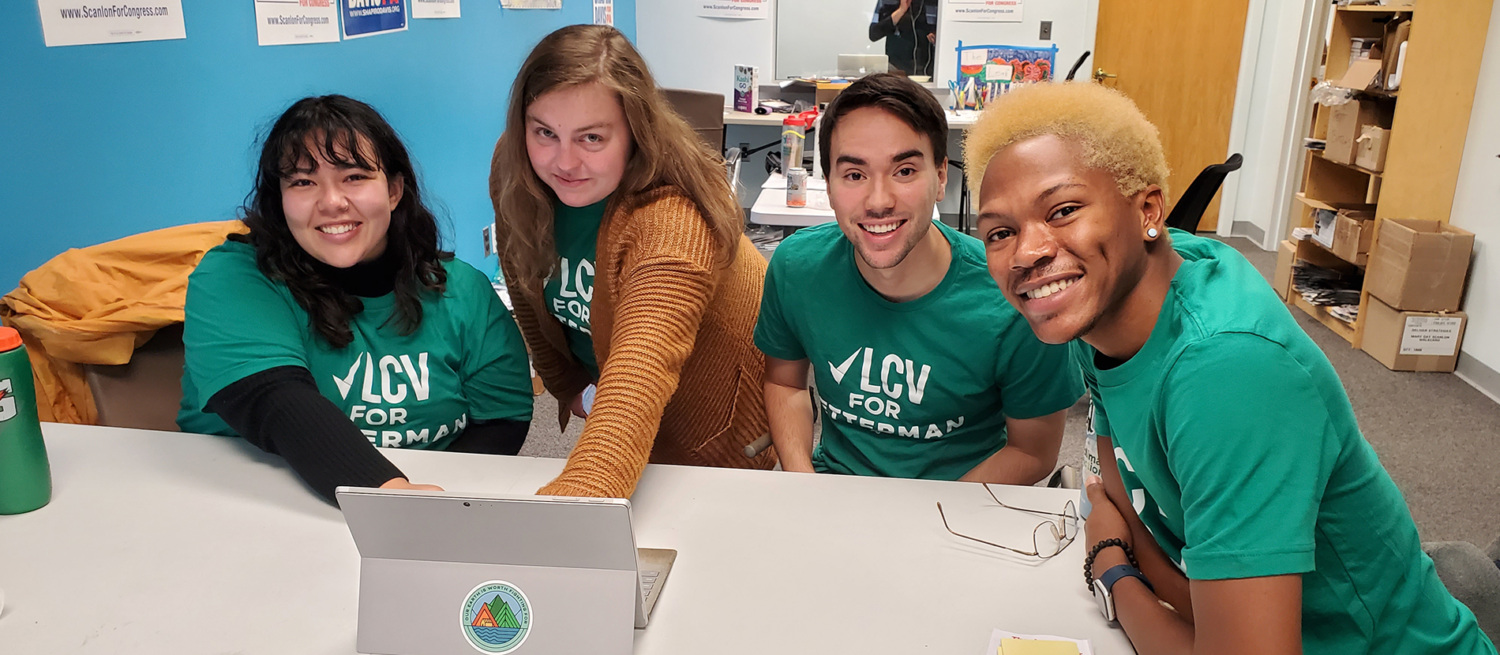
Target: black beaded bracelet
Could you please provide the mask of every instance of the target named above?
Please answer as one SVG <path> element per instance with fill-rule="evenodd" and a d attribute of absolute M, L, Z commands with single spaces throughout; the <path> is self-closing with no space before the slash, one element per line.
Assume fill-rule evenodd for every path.
<path fill-rule="evenodd" d="M 1091 592 L 1094 579 L 1092 571 L 1094 561 L 1098 554 L 1108 547 L 1120 547 L 1124 552 L 1130 565 L 1135 568 L 1139 569 L 1138 563 L 1129 544 L 1117 537 L 1100 541 L 1092 547 L 1084 563 L 1084 574 L 1086 586 Z"/>

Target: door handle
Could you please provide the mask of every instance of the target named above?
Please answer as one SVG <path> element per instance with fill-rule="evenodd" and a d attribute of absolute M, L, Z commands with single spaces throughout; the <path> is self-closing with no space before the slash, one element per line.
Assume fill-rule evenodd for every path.
<path fill-rule="evenodd" d="M 1097 82 L 1102 82 L 1107 78 L 1117 78 L 1116 74 L 1107 73 L 1102 67 L 1096 70 L 1093 75 L 1093 79 Z"/>

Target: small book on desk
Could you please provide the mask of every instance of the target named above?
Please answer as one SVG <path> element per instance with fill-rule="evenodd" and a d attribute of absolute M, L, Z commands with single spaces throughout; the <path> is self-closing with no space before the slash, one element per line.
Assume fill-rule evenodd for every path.
<path fill-rule="evenodd" d="M 757 66 L 750 66 L 736 65 L 734 69 L 733 110 L 742 112 L 753 113 L 759 103 L 758 74 Z"/>

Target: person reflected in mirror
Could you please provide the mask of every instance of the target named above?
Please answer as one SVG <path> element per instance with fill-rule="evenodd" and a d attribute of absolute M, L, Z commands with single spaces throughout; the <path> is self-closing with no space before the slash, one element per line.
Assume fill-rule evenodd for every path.
<path fill-rule="evenodd" d="M 909 76 L 932 76 L 938 16 L 938 0 L 878 0 L 869 27 L 869 38 L 871 42 L 885 40 L 885 52 L 888 58 L 890 70 L 903 72 Z"/>

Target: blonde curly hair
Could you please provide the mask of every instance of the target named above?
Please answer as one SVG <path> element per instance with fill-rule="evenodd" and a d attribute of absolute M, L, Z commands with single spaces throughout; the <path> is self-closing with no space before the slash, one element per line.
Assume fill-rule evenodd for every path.
<path fill-rule="evenodd" d="M 1118 91 L 1090 82 L 1030 83 L 1006 93 L 986 109 L 965 138 L 963 149 L 967 181 L 978 196 L 988 163 L 1002 148 L 1033 137 L 1049 134 L 1077 143 L 1082 147 L 1086 165 L 1110 171 L 1122 195 L 1130 196 L 1154 184 L 1166 195 L 1169 170 L 1157 129 L 1130 99 Z"/>

